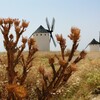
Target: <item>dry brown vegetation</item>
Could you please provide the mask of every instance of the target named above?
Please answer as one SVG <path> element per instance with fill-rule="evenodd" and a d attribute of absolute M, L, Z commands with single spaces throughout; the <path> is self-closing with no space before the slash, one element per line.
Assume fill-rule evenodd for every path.
<path fill-rule="evenodd" d="M 66 84 L 61 88 L 59 90 L 56 95 L 55 93 L 52 100 L 84 100 L 91 100 L 97 96 L 96 94 L 94 95 L 91 94 L 96 88 L 100 86 L 100 56 L 99 54 L 100 52 L 87 52 L 87 54 L 86 58 L 81 61 L 81 62 L 77 64 L 78 68 L 76 72 L 71 76 L 67 84 Z M 30 77 L 27 77 L 26 82 L 28 89 L 29 99 L 26 100 L 37 100 L 36 98 L 37 96 L 34 90 L 35 89 L 35 85 L 38 84 L 40 77 L 41 77 L 38 71 L 38 67 L 39 69 L 40 65 L 45 67 L 44 68 L 48 71 L 51 71 L 50 65 L 48 63 L 48 56 L 52 55 L 52 56 L 56 54 L 59 55 L 60 58 L 60 52 L 38 52 L 35 54 L 35 58 L 33 62 L 33 65 L 28 75 Z M 7 80 L 5 74 L 6 76 L 6 68 L 5 68 L 7 63 L 5 59 L 6 59 L 6 53 L 0 53 L 3 63 L 4 64 L 0 63 L 0 91 L 2 95 L 4 95 L 4 91 L 2 94 L 2 86 Z M 56 60 L 55 64 L 58 65 L 57 61 Z M 24 53 L 25 56 L 28 53 Z M 96 99 L 99 100 L 100 98 Z M 78 55 L 78 53 L 75 54 Z M 20 69 L 19 67 L 18 69 Z"/>
<path fill-rule="evenodd" d="M 100 78 L 100 57 L 95 55 L 97 53 L 92 53 L 92 56 L 89 52 L 87 56 L 85 59 L 86 53 L 87 52 L 83 51 L 76 52 L 78 45 L 78 41 L 80 37 L 80 29 L 76 28 L 75 27 L 71 28 L 71 34 L 67 36 L 72 40 L 72 46 L 70 50 L 71 51 L 66 51 L 67 44 L 66 43 L 66 39 L 64 39 L 62 35 L 56 35 L 57 40 L 60 46 L 61 50 L 60 52 L 38 52 L 36 53 L 37 50 L 34 39 L 32 38 L 29 39 L 22 37 L 22 45 L 20 46 L 17 45 L 20 37 L 27 27 L 29 23 L 24 20 L 22 20 L 22 22 L 17 19 L 14 19 L 8 18 L 6 19 L 0 19 L 1 31 L 3 35 L 4 39 L 4 44 L 6 51 L 6 53 L 1 53 L 0 66 L 0 77 L 1 75 L 0 82 L 0 98 L 3 100 L 55 100 L 88 100 L 91 98 L 90 94 L 99 94 Z M 12 26 L 14 26 L 16 35 L 14 39 L 14 35 L 9 33 Z M 27 52 L 23 52 L 26 44 L 28 41 L 28 45 L 29 49 Z M 98 51 L 97 55 L 99 55 Z M 99 90 L 94 90 L 97 89 Z"/>

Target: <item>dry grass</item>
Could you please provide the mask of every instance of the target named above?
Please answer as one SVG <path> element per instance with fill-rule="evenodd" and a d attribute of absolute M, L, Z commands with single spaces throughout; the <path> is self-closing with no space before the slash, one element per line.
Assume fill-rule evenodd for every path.
<path fill-rule="evenodd" d="M 54 96 L 54 100 L 67 100 L 65 99 L 72 100 L 89 100 L 89 98 L 91 98 L 90 94 L 93 90 L 99 86 L 100 86 L 100 52 L 88 52 L 86 58 L 79 62 L 77 66 L 78 66 L 78 71 L 77 71 L 74 73 L 73 74 L 69 80 L 67 85 L 66 85 L 59 90 L 58 94 L 55 94 L 59 96 Z M 35 54 L 35 58 L 33 62 L 33 66 L 30 71 L 26 80 L 27 85 L 29 89 L 28 92 L 30 94 L 30 98 L 31 100 L 35 100 L 36 95 L 34 89 L 36 84 L 38 84 L 41 80 L 38 79 L 41 77 L 38 71 L 38 69 L 40 66 L 44 66 L 47 71 L 50 72 L 50 65 L 48 63 L 48 57 L 50 56 L 54 56 L 56 54 L 60 56 L 60 52 L 38 52 Z M 3 63 L 0 63 L 0 92 L 2 92 L 2 89 L 1 84 L 5 83 L 7 81 L 6 74 L 6 66 L 7 62 L 6 57 L 6 53 L 0 53 L 0 56 Z M 17 70 L 21 70 L 21 67 L 20 69 L 19 66 Z M 23 54 L 25 55 L 28 53 L 26 52 Z M 77 52 L 76 55 L 78 54 Z"/>

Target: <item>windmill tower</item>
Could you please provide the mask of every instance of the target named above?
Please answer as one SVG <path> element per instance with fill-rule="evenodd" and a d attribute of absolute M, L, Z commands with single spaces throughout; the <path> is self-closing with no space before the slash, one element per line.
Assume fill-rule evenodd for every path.
<path fill-rule="evenodd" d="M 35 38 L 37 46 L 38 46 L 39 51 L 50 51 L 50 46 L 51 38 L 53 42 L 55 47 L 56 47 L 56 44 L 54 39 L 52 33 L 54 29 L 55 20 L 53 17 L 51 28 L 50 26 L 47 18 L 46 19 L 47 28 L 49 29 L 45 29 L 41 24 L 37 29 L 30 37 L 33 36 Z"/>
<path fill-rule="evenodd" d="M 99 34 L 99 42 L 94 39 L 89 43 L 90 51 L 100 51 L 100 31 Z"/>

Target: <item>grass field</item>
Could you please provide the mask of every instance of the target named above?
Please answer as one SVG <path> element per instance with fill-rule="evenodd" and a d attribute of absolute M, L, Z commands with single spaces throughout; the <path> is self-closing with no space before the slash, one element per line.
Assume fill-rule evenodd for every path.
<path fill-rule="evenodd" d="M 57 92 L 53 97 L 52 100 L 100 100 L 100 90 L 98 90 L 99 92 L 99 94 L 94 92 L 96 89 L 100 89 L 100 52 L 87 52 L 87 54 L 86 58 L 82 60 L 77 64 L 78 70 L 75 72 L 73 74 L 66 85 L 60 88 Z M 26 85 L 28 89 L 29 99 L 26 100 L 37 100 L 36 97 L 35 91 L 34 90 L 36 85 L 38 85 L 40 81 L 40 77 L 41 77 L 39 73 L 38 72 L 38 68 L 41 66 L 45 68 L 48 73 L 52 71 L 51 70 L 50 66 L 48 62 L 48 57 L 53 56 L 56 54 L 60 56 L 60 52 L 37 52 L 33 61 L 33 66 L 30 71 L 26 80 Z M 7 83 L 6 71 L 7 63 L 6 53 L 0 53 L 0 57 L 2 62 L 0 62 L 0 94 L 2 94 L 4 93 L 2 85 Z M 20 75 L 22 70 L 20 65 L 18 65 L 16 71 L 19 71 L 19 75 Z M 58 66 L 58 62 L 56 61 L 55 60 L 55 65 Z M 79 54 L 77 53 L 79 52 L 75 53 L 75 56 Z M 23 54 L 26 55 L 27 55 L 27 52 Z M 66 58 L 67 60 L 67 55 Z"/>

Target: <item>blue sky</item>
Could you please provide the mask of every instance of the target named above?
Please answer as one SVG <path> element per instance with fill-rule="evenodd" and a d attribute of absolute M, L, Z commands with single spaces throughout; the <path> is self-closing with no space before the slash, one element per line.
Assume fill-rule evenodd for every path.
<path fill-rule="evenodd" d="M 94 38 L 97 40 L 99 39 L 100 23 L 100 0 L 0 0 L 0 17 L 3 18 L 11 17 L 12 18 L 19 18 L 20 20 L 25 19 L 25 20 L 30 22 L 29 26 L 24 34 L 24 36 L 30 37 L 29 36 L 41 25 L 42 25 L 46 28 L 47 28 L 45 20 L 45 19 L 47 16 L 50 22 L 51 23 L 53 16 L 55 19 L 55 28 L 53 34 L 55 37 L 55 34 L 62 34 L 66 39 L 68 48 L 70 48 L 72 43 L 67 36 L 70 32 L 71 27 L 77 27 L 81 29 L 81 33 L 80 44 L 78 49 L 80 50 L 84 49 L 89 42 Z M 0 35 L 1 39 L 0 40 L 2 43 L 0 47 L 0 51 L 2 51 L 4 50 L 3 43 L 3 38 L 1 34 Z M 57 45 L 56 49 L 53 45 L 52 41 L 51 44 L 51 50 L 59 50 L 59 45 Z"/>

